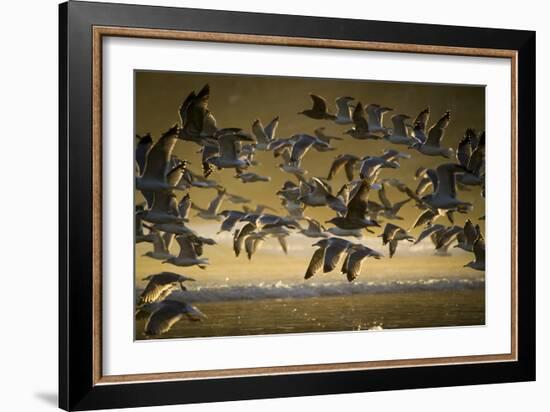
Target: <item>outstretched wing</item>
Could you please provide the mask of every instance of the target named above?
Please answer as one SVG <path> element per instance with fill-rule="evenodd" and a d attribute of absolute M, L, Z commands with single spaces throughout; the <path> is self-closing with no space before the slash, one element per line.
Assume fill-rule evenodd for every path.
<path fill-rule="evenodd" d="M 436 124 L 431 127 L 428 133 L 428 138 L 425 144 L 436 147 L 439 147 L 442 139 L 444 135 L 446 129 L 450 122 L 451 112 L 447 111 L 440 119 Z"/>
<path fill-rule="evenodd" d="M 325 254 L 325 247 L 321 247 L 314 251 L 311 259 L 305 274 L 304 279 L 308 279 L 315 275 L 320 270 L 323 265 Z"/>
<path fill-rule="evenodd" d="M 325 99 L 319 96 L 314 94 L 310 94 L 310 97 L 313 103 L 313 105 L 312 110 L 318 112 L 327 112 L 327 108 L 326 101 Z"/>

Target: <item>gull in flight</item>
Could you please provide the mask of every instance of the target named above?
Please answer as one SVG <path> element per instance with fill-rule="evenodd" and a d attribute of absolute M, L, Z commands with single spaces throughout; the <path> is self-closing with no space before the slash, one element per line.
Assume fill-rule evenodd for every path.
<path fill-rule="evenodd" d="M 270 177 L 261 176 L 255 173 L 251 172 L 247 172 L 245 173 L 239 173 L 234 176 L 239 179 L 244 183 L 266 182 L 272 181 Z"/>
<path fill-rule="evenodd" d="M 152 312 L 145 325 L 145 335 L 150 336 L 154 336 L 163 334 L 169 331 L 172 327 L 172 326 L 185 317 L 191 321 L 198 321 L 208 318 L 195 306 L 184 302 L 173 300 L 165 300 L 158 303 L 156 309 Z"/>
<path fill-rule="evenodd" d="M 387 222 L 383 233 L 381 236 L 383 241 L 383 245 L 389 244 L 390 259 L 391 259 L 397 250 L 398 242 L 404 240 L 411 242 L 414 242 L 414 237 L 408 234 L 408 232 L 402 228 L 396 225 Z"/>
<path fill-rule="evenodd" d="M 398 214 L 402 207 L 409 202 L 410 202 L 411 198 L 409 196 L 407 199 L 392 204 L 388 198 L 386 193 L 386 189 L 387 183 L 383 181 L 381 184 L 381 187 L 378 191 L 378 195 L 383 208 L 380 212 L 385 217 L 388 219 L 393 219 L 402 220 L 404 219 L 400 216 Z"/>
<path fill-rule="evenodd" d="M 151 227 L 150 229 L 153 236 L 153 251 L 147 251 L 143 256 L 149 257 L 155 259 L 161 260 L 165 260 L 173 257 L 169 250 L 174 234 L 170 233 L 165 233 L 162 236 L 160 232 L 156 227 Z"/>
<path fill-rule="evenodd" d="M 219 215 L 219 211 L 222 203 L 226 195 L 226 191 L 222 188 L 218 188 L 216 197 L 211 201 L 207 209 L 202 208 L 198 206 L 193 203 L 191 204 L 191 208 L 198 211 L 197 216 L 207 220 L 221 220 L 221 216 Z"/>
<path fill-rule="evenodd" d="M 153 141 L 150 132 L 142 136 L 136 135 L 136 137 L 138 140 L 135 151 L 137 170 L 138 175 L 141 176 L 144 171 L 146 162 L 147 160 L 147 156 L 152 145 L 153 145 Z"/>
<path fill-rule="evenodd" d="M 355 155 L 349 154 L 341 154 L 336 157 L 331 166 L 326 180 L 331 180 L 335 177 L 338 172 L 344 168 L 346 175 L 347 179 L 351 182 L 354 178 L 354 169 L 361 159 Z"/>
<path fill-rule="evenodd" d="M 312 109 L 303 110 L 297 114 L 302 114 L 309 118 L 321 120 L 323 119 L 330 120 L 336 120 L 336 116 L 328 112 L 327 107 L 326 100 L 319 96 L 314 94 L 310 94 L 310 97 L 313 103 Z"/>
<path fill-rule="evenodd" d="M 180 235 L 175 238 L 180 248 L 179 256 L 171 257 L 163 261 L 162 263 L 169 263 L 173 265 L 184 267 L 194 266 L 197 265 L 200 269 L 205 269 L 209 262 L 207 258 L 201 258 L 203 250 L 202 249 L 203 241 L 199 237 Z"/>
<path fill-rule="evenodd" d="M 460 211 L 467 210 L 471 210 L 472 204 L 468 202 L 462 201 L 456 198 L 456 174 L 459 173 L 464 172 L 464 168 L 457 164 L 451 163 L 448 163 L 437 166 L 436 173 L 431 175 L 434 192 L 421 198 L 422 201 L 434 210 L 440 209 L 444 210 L 457 209 Z"/>
<path fill-rule="evenodd" d="M 372 226 L 380 226 L 376 221 L 366 218 L 368 203 L 368 195 L 371 187 L 367 181 L 361 181 L 359 187 L 352 198 L 350 200 L 347 206 L 347 210 L 344 216 L 337 216 L 327 221 L 327 223 L 331 223 L 340 228 L 346 230 L 367 229 L 365 230 L 370 231 L 368 228 Z"/>
<path fill-rule="evenodd" d="M 179 178 L 172 185 L 168 181 L 168 176 L 171 171 L 170 167 L 170 163 L 173 151 L 177 141 L 177 125 L 175 125 L 164 133 L 161 136 L 151 147 L 147 153 L 146 159 L 143 165 L 143 170 L 142 174 L 136 177 L 136 189 L 142 191 L 149 204 L 150 196 L 143 192 L 152 192 L 175 189 Z"/>
<path fill-rule="evenodd" d="M 311 179 L 311 183 L 300 182 L 300 195 L 297 199 L 308 206 L 314 207 L 327 206 L 339 213 L 344 213 L 346 210 L 346 205 L 341 199 L 336 196 L 332 195 L 329 186 L 316 177 Z"/>
<path fill-rule="evenodd" d="M 335 136 L 327 135 L 325 132 L 326 128 L 324 127 L 319 127 L 314 130 L 314 135 L 319 139 L 324 142 L 328 144 L 330 144 L 331 140 L 335 140 L 339 141 L 344 140 L 342 139 L 344 138 Z"/>
<path fill-rule="evenodd" d="M 186 281 L 195 281 L 195 279 L 182 275 L 171 272 L 163 272 L 156 274 L 154 274 L 144 277 L 143 280 L 149 281 L 139 298 L 138 305 L 149 304 L 163 300 L 175 290 L 179 288 L 183 291 L 187 290 L 183 283 Z"/>
<path fill-rule="evenodd" d="M 474 260 L 466 264 L 465 267 L 469 267 L 473 269 L 481 271 L 485 271 L 485 242 L 482 235 L 478 233 L 478 237 L 475 242 L 473 248 L 474 256 Z"/>
<path fill-rule="evenodd" d="M 406 120 L 411 118 L 407 115 L 403 114 L 397 114 L 391 117 L 393 128 L 390 132 L 385 134 L 384 138 L 391 143 L 401 145 L 406 145 L 410 147 L 414 141 L 410 135 L 407 125 L 405 123 Z"/>
<path fill-rule="evenodd" d="M 359 102 L 354 109 L 352 119 L 355 126 L 343 133 L 357 139 L 362 140 L 369 139 L 373 139 L 377 140 L 382 138 L 382 136 L 373 133 L 369 126 L 367 120 L 364 116 L 364 112 L 362 104 Z"/>
<path fill-rule="evenodd" d="M 415 137 L 416 141 L 413 141 L 410 147 L 425 155 L 432 156 L 440 156 L 449 159 L 454 155 L 454 151 L 450 148 L 441 147 L 441 142 L 444 136 L 446 130 L 450 122 L 452 112 L 448 111 L 429 129 L 427 138 L 420 133 L 419 132 L 415 133 Z"/>
<path fill-rule="evenodd" d="M 341 125 L 351 124 L 355 122 L 352 119 L 352 109 L 349 103 L 354 100 L 354 97 L 345 96 L 343 97 L 338 97 L 336 100 L 337 111 L 336 118 L 334 122 Z"/>
<path fill-rule="evenodd" d="M 388 129 L 383 126 L 383 122 L 384 114 L 388 112 L 394 110 L 388 107 L 382 107 L 377 104 L 369 104 L 365 110 L 367 115 L 368 129 L 369 132 L 372 136 L 372 138 L 377 139 L 381 138 L 388 133 Z"/>
<path fill-rule="evenodd" d="M 256 137 L 257 143 L 255 144 L 256 150 L 260 150 L 263 151 L 267 150 L 268 146 L 275 138 L 275 133 L 279 123 L 279 117 L 277 116 L 273 119 L 272 119 L 268 125 L 264 127 L 260 119 L 256 119 L 252 126 L 252 131 L 255 137 Z"/>
<path fill-rule="evenodd" d="M 311 218 L 305 217 L 305 218 L 308 223 L 307 229 L 303 229 L 299 232 L 307 237 L 314 238 L 326 238 L 330 236 L 324 232 L 327 230 L 316 220 Z"/>
<path fill-rule="evenodd" d="M 344 239 L 335 238 L 323 239 L 314 244 L 317 248 L 313 254 L 305 274 L 304 278 L 309 279 L 322 270 L 325 273 L 333 271 L 337 266 L 342 257 L 346 255 L 341 271 L 344 274 L 346 274 L 349 281 L 353 281 L 361 271 L 362 263 L 365 258 L 372 257 L 378 259 L 383 256 L 379 253 L 363 245 L 355 244 Z"/>
<path fill-rule="evenodd" d="M 465 134 L 459 143 L 456 155 L 459 164 L 464 167 L 465 171 L 464 173 L 457 175 L 457 181 L 464 185 L 473 186 L 481 186 L 484 182 L 485 154 L 485 132 L 478 136 L 473 129 L 467 129 Z"/>
<path fill-rule="evenodd" d="M 253 138 L 244 132 L 238 131 L 240 132 L 233 132 L 223 133 L 218 136 L 219 153 L 207 159 L 203 163 L 203 169 L 206 171 L 210 170 L 208 165 L 214 165 L 220 170 L 225 168 L 244 169 L 248 168 L 250 165 L 249 159 L 240 155 L 240 148 L 237 147 L 237 143 L 244 141 L 253 142 Z"/>

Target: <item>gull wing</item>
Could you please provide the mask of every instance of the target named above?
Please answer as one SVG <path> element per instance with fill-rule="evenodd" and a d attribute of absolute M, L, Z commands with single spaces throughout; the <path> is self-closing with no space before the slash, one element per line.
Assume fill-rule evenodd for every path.
<path fill-rule="evenodd" d="M 339 117 L 351 117 L 352 112 L 349 103 L 349 102 L 354 99 L 350 97 L 340 97 L 336 99 L 336 105 L 338 110 L 337 115 Z"/>
<path fill-rule="evenodd" d="M 368 182 L 363 180 L 360 185 L 358 189 L 348 203 L 347 207 L 346 218 L 353 219 L 364 219 L 367 212 L 368 204 L 368 197 L 370 189 L 370 186 Z"/>
<path fill-rule="evenodd" d="M 169 169 L 170 161 L 175 145 L 178 139 L 177 136 L 177 125 L 175 125 L 164 133 L 161 136 L 157 142 L 153 144 L 148 153 L 144 168 L 142 177 L 148 179 L 164 182 Z"/>
<path fill-rule="evenodd" d="M 145 325 L 145 335 L 160 335 L 170 330 L 172 326 L 182 318 L 185 312 L 183 312 L 181 306 L 177 305 L 182 303 L 174 301 L 164 301 L 160 307 L 151 314 Z"/>
<path fill-rule="evenodd" d="M 483 237 L 479 235 L 477 240 L 475 241 L 473 249 L 475 257 L 475 261 L 478 262 L 485 262 L 485 243 Z"/>
<path fill-rule="evenodd" d="M 310 278 L 320 271 L 324 261 L 325 253 L 325 247 L 321 247 L 316 249 L 312 256 L 304 277 L 306 279 Z"/>
<path fill-rule="evenodd" d="M 368 132 L 368 124 L 367 120 L 364 116 L 364 112 L 362 104 L 359 102 L 356 106 L 353 112 L 352 119 L 354 123 L 355 127 L 356 130 L 361 131 Z"/>
<path fill-rule="evenodd" d="M 456 154 L 457 160 L 461 166 L 467 168 L 471 157 L 472 152 L 471 137 L 467 129 L 467 131 L 459 143 Z"/>
<path fill-rule="evenodd" d="M 279 124 L 279 116 L 274 117 L 271 121 L 264 129 L 265 134 L 269 141 L 271 141 L 275 138 L 275 134 L 278 126 Z"/>
<path fill-rule="evenodd" d="M 191 241 L 187 236 L 181 236 L 181 235 L 176 237 L 176 239 L 180 248 L 180 252 L 179 253 L 178 258 L 183 259 L 181 258 L 188 259 L 197 259 L 197 254 L 194 245 Z"/>
<path fill-rule="evenodd" d="M 340 154 L 333 161 L 328 174 L 327 179 L 330 180 L 335 177 L 336 174 L 343 168 L 347 161 L 346 155 L 342 154 Z"/>
<path fill-rule="evenodd" d="M 431 108 L 427 107 L 425 109 L 420 112 L 416 118 L 414 123 L 415 127 L 418 127 L 421 131 L 425 133 L 430 114 L 430 109 Z"/>
<path fill-rule="evenodd" d="M 390 119 L 392 120 L 393 128 L 393 134 L 397 135 L 398 136 L 408 136 L 407 127 L 406 129 L 405 123 L 405 119 L 403 118 L 399 115 L 395 115 Z"/>
<path fill-rule="evenodd" d="M 310 97 L 313 103 L 313 105 L 312 110 L 316 112 L 327 112 L 327 107 L 326 100 L 322 97 L 314 94 L 310 94 Z"/>
<path fill-rule="evenodd" d="M 233 248 L 236 256 L 238 257 L 243 248 L 245 241 L 246 237 L 256 230 L 256 226 L 250 222 L 245 225 L 239 230 L 235 232 L 234 237 L 233 244 Z"/>
<path fill-rule="evenodd" d="M 371 126 L 372 127 L 376 126 L 381 128 L 381 124 L 380 119 L 378 115 L 377 109 L 381 108 L 380 107 L 379 105 L 375 104 L 369 104 L 366 108 L 365 110 L 367 115 L 367 124 Z"/>
<path fill-rule="evenodd" d="M 437 225 L 432 225 L 423 230 L 418 237 L 414 243 L 414 244 L 418 244 L 419 243 L 427 237 L 432 235 L 434 234 L 438 234 L 444 231 L 445 227 L 444 226 L 440 224 L 435 224 Z"/>
<path fill-rule="evenodd" d="M 477 239 L 478 237 L 478 232 L 476 228 L 470 219 L 469 219 L 465 222 L 464 229 L 464 233 L 466 240 L 469 245 L 473 245 Z"/>
<path fill-rule="evenodd" d="M 218 190 L 217 195 L 211 202 L 207 210 L 211 215 L 215 215 L 218 214 L 219 209 L 223 200 L 225 196 L 225 189 L 223 190 Z"/>
<path fill-rule="evenodd" d="M 428 139 L 425 144 L 432 146 L 439 147 L 440 143 L 444 135 L 446 129 L 450 123 L 451 113 L 452 112 L 448 111 L 439 119 L 439 121 L 431 127 L 428 133 Z"/>
<path fill-rule="evenodd" d="M 384 207 L 384 208 L 388 209 L 392 209 L 392 204 L 387 197 L 386 190 L 385 191 L 386 184 L 382 182 L 381 187 L 378 192 L 379 199 Z"/>
<path fill-rule="evenodd" d="M 328 244 L 326 248 L 325 253 L 323 268 L 323 272 L 326 273 L 331 271 L 335 269 L 342 256 L 347 250 L 351 243 L 343 239 L 333 238 Z"/>
<path fill-rule="evenodd" d="M 252 127 L 252 131 L 254 135 L 259 143 L 268 144 L 270 140 L 267 135 L 261 120 L 257 119 L 253 122 Z"/>

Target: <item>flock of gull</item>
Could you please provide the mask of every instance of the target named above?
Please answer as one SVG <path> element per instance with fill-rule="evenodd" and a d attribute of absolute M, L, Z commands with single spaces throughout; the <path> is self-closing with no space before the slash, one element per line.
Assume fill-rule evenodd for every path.
<path fill-rule="evenodd" d="M 265 127 L 259 119 L 253 122 L 250 133 L 240 128 L 219 128 L 208 106 L 210 90 L 207 84 L 198 93 L 191 92 L 179 107 L 180 123 L 171 127 L 155 140 L 148 134 L 136 137 L 136 187 L 146 201 L 137 205 L 135 215 L 136 243 L 147 242 L 153 247 L 145 256 L 172 266 L 206 268 L 210 261 L 204 256 L 206 247 L 216 244 L 215 240 L 202 236 L 186 225 L 192 209 L 198 218 L 220 222 L 219 233 L 226 231 L 232 233 L 234 254 L 238 257 L 244 251 L 250 260 L 267 238 L 276 238 L 283 252 L 288 253 L 287 237 L 300 235 L 315 239 L 313 254 L 304 274 L 305 280 L 338 269 L 351 282 L 358 277 L 367 258 L 382 259 L 384 254 L 365 245 L 360 240 L 365 232 L 381 237 L 381 246 L 388 246 L 390 259 L 396 254 L 400 242 L 418 243 L 429 236 L 437 255 L 446 256 L 451 245 L 472 253 L 472 261 L 465 266 L 475 270 L 485 271 L 485 245 L 480 226 L 467 219 L 463 227 L 454 223 L 454 213 L 469 214 L 473 209 L 473 204 L 459 199 L 457 191 L 479 187 L 480 196 L 485 197 L 485 133 L 467 129 L 456 148 L 444 147 L 443 139 L 452 114 L 448 111 L 430 125 L 430 107 L 425 108 L 413 119 L 404 113 L 391 116 L 392 127 L 385 127 L 384 116 L 393 109 L 375 104 L 352 103 L 355 99 L 347 96 L 336 99 L 336 113 L 331 113 L 324 98 L 311 93 L 312 107 L 297 114 L 347 127 L 341 136 L 329 136 L 322 125 L 311 134 L 303 133 L 287 137 L 275 137 L 280 118 L 275 117 Z M 187 290 L 184 284 L 196 280 L 181 274 L 168 271 L 145 276 L 146 287 L 137 299 L 136 316 L 146 318 L 144 334 L 150 336 L 166 333 L 179 319 L 200 320 L 207 317 L 194 305 L 169 298 L 173 290 Z M 278 166 L 289 178 L 276 193 L 286 213 L 278 215 L 272 207 L 260 204 L 250 208 L 251 199 L 229 192 L 215 180 L 216 170 L 234 169 L 234 178 L 245 184 L 261 184 L 272 179 L 254 172 L 255 154 L 260 151 L 271 152 L 280 162 Z M 334 150 L 334 143 L 346 139 L 385 141 L 391 147 L 376 155 L 340 154 L 334 160 L 325 176 L 311 176 L 302 166 L 302 161 L 309 152 Z M 396 169 L 410 158 L 413 150 L 424 156 L 438 156 L 444 160 L 434 169 L 420 167 L 416 172 L 417 188 L 412 188 L 395 178 L 384 178 L 384 169 Z M 193 172 L 188 161 L 176 157 L 174 149 L 180 140 L 196 143 L 202 157 L 202 172 Z M 205 209 L 193 202 L 188 191 L 192 188 L 216 190 L 216 195 Z M 401 208 L 410 201 L 418 210 L 418 217 L 408 229 L 398 224 L 405 219 L 400 214 Z M 305 215 L 306 208 L 329 208 L 335 216 L 323 224 Z M 330 185 L 341 172 L 348 181 L 336 191 Z M 391 189 L 402 194 L 403 200 L 392 202 L 388 196 Z M 174 239 L 180 248 L 176 257 L 169 252 Z M 221 209 L 224 201 L 235 204 L 234 209 Z M 379 201 L 369 199 L 370 192 L 376 192 Z M 414 229 L 420 232 L 415 238 L 411 233 Z M 406 147 L 408 153 L 398 150 Z"/>

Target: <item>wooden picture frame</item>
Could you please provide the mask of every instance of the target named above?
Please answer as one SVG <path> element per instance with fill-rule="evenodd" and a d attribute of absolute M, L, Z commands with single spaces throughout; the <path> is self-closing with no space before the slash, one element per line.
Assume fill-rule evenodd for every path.
<path fill-rule="evenodd" d="M 59 406 L 67 410 L 81 410 L 282 397 L 535 380 L 535 250 L 534 246 L 535 208 L 535 32 L 523 31 L 279 15 L 82 2 L 60 4 L 60 75 L 60 257 L 59 293 L 60 299 Z M 288 366 L 109 376 L 102 375 L 101 272 L 102 246 L 102 175 L 101 171 L 102 147 L 102 39 L 106 36 L 307 47 L 487 57 L 510 59 L 512 70 L 512 93 L 510 113 L 512 136 L 511 178 L 512 182 L 512 241 L 511 352 L 507 354 Z"/>

